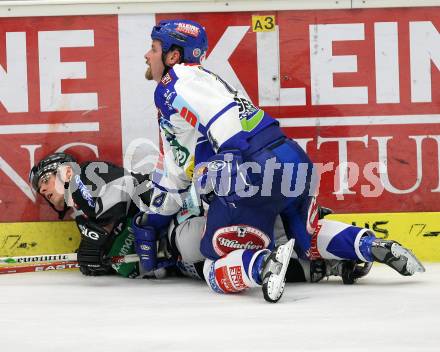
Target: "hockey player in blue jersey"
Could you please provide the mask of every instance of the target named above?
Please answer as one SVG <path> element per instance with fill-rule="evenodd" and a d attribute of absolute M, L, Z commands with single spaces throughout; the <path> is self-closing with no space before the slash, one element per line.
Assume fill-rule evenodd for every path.
<path fill-rule="evenodd" d="M 284 135 L 277 121 L 257 107 L 217 75 L 203 68 L 200 64 L 208 46 L 205 30 L 199 23 L 186 20 L 160 21 L 152 30 L 152 46 L 145 56 L 148 66 L 146 78 L 158 82 L 154 97 L 159 113 L 159 124 L 165 155 L 165 173 L 159 178 L 152 178 L 155 185 L 147 222 L 136 233 L 137 252 L 146 271 L 155 266 L 151 246 L 160 230 L 168 225 L 172 215 L 179 211 L 188 191 L 193 188 L 210 202 L 205 231 L 199 248 L 205 258 L 204 275 L 209 286 L 216 292 L 229 293 L 238 292 L 248 288 L 262 286 L 264 297 L 268 302 L 277 302 L 283 293 L 285 274 L 293 246 L 300 258 L 313 259 L 321 256 L 320 251 L 339 258 L 369 262 L 374 260 L 386 263 L 404 275 L 411 275 L 417 271 L 423 271 L 423 267 L 411 253 L 396 242 L 376 239 L 371 232 L 353 231 L 341 231 L 323 248 L 319 248 L 319 233 L 313 163 L 299 145 Z M 273 234 L 275 219 L 280 214 L 286 233 L 292 240 L 276 248 Z"/>

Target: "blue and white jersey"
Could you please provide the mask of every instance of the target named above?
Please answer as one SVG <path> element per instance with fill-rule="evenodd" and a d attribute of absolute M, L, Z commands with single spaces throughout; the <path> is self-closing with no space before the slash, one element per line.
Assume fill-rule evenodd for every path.
<path fill-rule="evenodd" d="M 162 79 L 155 91 L 155 103 L 159 111 L 159 125 L 165 156 L 164 163 L 165 173 L 158 184 L 153 196 L 152 210 L 157 213 L 165 215 L 171 215 L 177 212 L 180 206 L 176 202 L 177 196 L 171 201 L 164 192 L 168 189 L 179 191 L 185 190 L 192 184 L 194 165 L 204 162 L 217 152 L 231 149 L 245 151 L 248 147 L 248 139 L 276 121 L 265 113 L 219 77 L 198 65 L 177 64 Z"/>

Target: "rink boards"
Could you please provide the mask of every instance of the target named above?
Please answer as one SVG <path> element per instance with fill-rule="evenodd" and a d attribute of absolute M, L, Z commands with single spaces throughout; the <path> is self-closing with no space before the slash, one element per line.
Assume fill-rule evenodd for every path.
<path fill-rule="evenodd" d="M 358 214 L 332 214 L 328 218 L 363 227 L 367 227 L 374 231 L 378 237 L 396 240 L 413 250 L 416 255 L 423 261 L 440 262 L 440 213 L 436 212 L 429 213 L 380 213 Z M 63 221 L 61 222 L 44 222 L 6 223 L 0 224 L 0 256 L 13 256 L 47 254 L 66 253 L 74 252 L 78 248 L 79 240 L 79 233 L 74 221 Z"/>

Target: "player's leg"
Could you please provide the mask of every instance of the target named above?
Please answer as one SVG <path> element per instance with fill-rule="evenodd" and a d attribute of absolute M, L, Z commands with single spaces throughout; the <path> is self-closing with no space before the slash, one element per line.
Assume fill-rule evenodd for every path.
<path fill-rule="evenodd" d="M 336 221 L 324 219 L 319 221 L 318 228 L 312 239 L 312 246 L 316 247 L 320 256 L 325 259 L 346 259 L 367 262 L 377 261 L 388 265 L 403 275 L 411 275 L 418 271 L 423 272 L 424 268 L 411 251 L 394 241 L 377 238 L 372 230 L 346 224 Z M 354 269 L 360 270 L 359 267 Z"/>
<path fill-rule="evenodd" d="M 320 282 L 324 277 L 335 276 L 341 277 L 345 284 L 352 284 L 362 277 L 367 275 L 371 267 L 371 263 L 358 262 L 358 260 L 336 259 L 316 259 L 312 260 L 306 259 L 298 259 L 296 252 L 294 252 L 290 261 L 286 275 L 286 282 Z M 281 217 L 277 217 L 275 224 L 274 234 L 276 239 L 276 244 L 278 245 L 286 243 L 288 239 L 286 235 Z M 323 217 L 322 213 L 328 214 L 332 212 L 328 209 L 324 207 L 324 212 L 321 212 L 320 219 Z M 320 238 L 321 242 L 324 238 Z"/>
<path fill-rule="evenodd" d="M 212 290 L 219 293 L 237 293 L 252 287 L 257 287 L 262 286 L 263 290 L 263 294 L 266 301 L 274 303 L 280 299 L 284 291 L 285 279 L 286 274 L 293 249 L 293 239 L 271 251 L 267 250 L 261 250 L 256 252 L 252 250 L 235 250 L 216 260 L 205 259 L 204 272 L 205 279 Z"/>
<path fill-rule="evenodd" d="M 317 259 L 336 260 L 335 267 L 339 265 L 341 260 L 349 260 L 343 268 L 333 269 L 333 272 L 343 270 L 345 274 L 344 282 L 350 283 L 351 281 L 366 275 L 372 265 L 362 264 L 376 261 L 387 264 L 402 275 L 412 275 L 416 272 L 424 272 L 423 266 L 414 255 L 411 251 L 394 241 L 380 239 L 375 236 L 374 232 L 368 229 L 350 225 L 341 222 L 324 219 L 319 221 L 311 239 L 310 259 Z M 301 225 L 302 217 L 298 216 L 293 218 L 293 224 L 292 231 L 300 231 L 305 227 Z M 292 220 L 292 216 L 288 219 Z M 352 269 L 350 272 L 350 265 Z"/>
<path fill-rule="evenodd" d="M 181 274 L 186 276 L 198 279 L 204 279 L 203 272 L 203 267 L 205 258 L 200 251 L 200 243 L 204 232 L 206 221 L 206 216 L 195 216 L 187 219 L 180 223 L 175 217 L 174 221 L 170 225 L 168 232 L 168 239 L 171 253 L 176 260 L 176 265 Z"/>
<path fill-rule="evenodd" d="M 362 237 L 359 247 L 362 253 L 368 262 L 377 261 L 386 264 L 404 276 L 410 276 L 418 272 L 424 272 L 425 268 L 422 264 L 412 252 L 412 251 L 404 247 L 396 241 L 377 238 L 373 235 Z"/>
<path fill-rule="evenodd" d="M 288 238 L 294 237 L 303 240 L 297 242 L 298 244 L 295 249 L 299 256 L 305 272 L 307 276 L 307 281 L 314 282 L 320 281 L 322 278 L 330 276 L 340 276 L 345 284 L 352 284 L 362 277 L 368 274 L 371 267 L 371 263 L 366 263 L 365 258 L 359 257 L 360 253 L 358 249 L 359 240 L 367 230 L 354 227 L 340 223 L 336 224 L 344 225 L 344 229 L 339 228 L 326 220 L 318 220 L 318 210 L 315 197 L 309 197 L 299 204 L 292 204 L 283 211 L 281 215 L 286 233 Z"/>
<path fill-rule="evenodd" d="M 179 224 L 176 218 L 169 227 L 168 238 L 170 245 L 170 251 L 176 260 L 176 265 L 181 274 L 193 278 L 203 280 L 204 276 L 203 272 L 204 258 L 200 251 L 200 242 L 205 228 L 206 220 L 205 216 L 195 216 L 187 219 Z M 298 260 L 295 252 L 290 259 L 286 273 L 286 282 L 317 282 L 321 280 L 325 277 L 333 275 L 340 276 L 345 267 L 349 265 L 349 261 L 325 260 L 317 260 L 312 262 L 308 260 Z M 285 235 L 280 217 L 276 217 L 275 232 L 277 246 L 287 243 L 288 239 Z M 217 267 L 222 267 L 222 261 L 217 261 Z M 249 286 L 257 286 L 260 284 L 250 282 Z M 240 270 L 245 270 L 242 266 Z"/>
<path fill-rule="evenodd" d="M 203 280 L 204 276 L 203 272 L 204 258 L 199 249 L 202 236 L 205 228 L 206 220 L 205 216 L 197 216 L 186 219 L 180 224 L 177 220 L 170 225 L 168 234 L 168 238 L 170 245 L 170 251 L 176 259 L 176 265 L 179 271 L 184 275 L 193 278 Z M 354 271 L 355 262 L 346 260 L 316 260 L 314 261 L 297 259 L 295 252 L 290 259 L 286 273 L 286 282 L 317 282 L 326 277 L 334 275 L 342 277 L 344 283 L 353 283 L 358 277 L 367 275 L 366 269 L 362 266 L 362 273 Z M 275 232 L 276 242 L 278 246 L 286 243 L 288 240 L 285 234 L 280 217 L 278 217 L 275 226 Z M 217 261 L 217 267 L 225 266 L 221 261 Z M 248 286 L 257 286 L 260 284 L 251 282 Z M 243 266 L 239 270 L 244 271 Z M 358 271 L 361 266 L 357 265 Z M 238 264 L 241 265 L 241 259 Z"/>
<path fill-rule="evenodd" d="M 263 285 L 263 291 L 267 300 L 275 302 L 280 298 L 284 288 L 284 278 L 293 246 L 292 242 L 271 251 L 274 247 L 273 232 L 274 222 L 276 215 L 269 205 L 256 208 L 242 206 L 238 208 L 226 207 L 218 198 L 214 198 L 208 211 L 206 229 L 201 242 L 201 253 L 208 258 L 205 262 L 204 273 L 208 285 L 216 292 L 229 293 L 239 292 L 251 287 Z"/>
<path fill-rule="evenodd" d="M 312 249 L 312 239 L 316 229 L 318 221 L 316 199 L 315 197 L 307 196 L 308 197 L 298 198 L 297 200 L 290 202 L 280 214 L 287 238 L 295 238 L 295 251 L 300 259 L 313 259 L 321 257 Z"/>

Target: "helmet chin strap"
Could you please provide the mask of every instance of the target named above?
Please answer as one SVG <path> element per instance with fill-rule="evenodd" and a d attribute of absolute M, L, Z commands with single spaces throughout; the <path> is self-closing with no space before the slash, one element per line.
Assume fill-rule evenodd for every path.
<path fill-rule="evenodd" d="M 172 67 L 166 64 L 166 55 L 172 50 L 170 50 L 167 52 L 166 53 L 162 52 L 162 60 L 164 67 L 164 68 L 163 72 L 162 77 L 165 76 Z M 180 59 L 178 63 L 182 63 L 183 61 L 183 54 L 181 53 Z M 174 50 L 176 50 L 175 48 Z M 180 50 L 179 51 L 180 53 Z"/>
<path fill-rule="evenodd" d="M 64 204 L 64 209 L 61 211 L 57 211 L 59 219 L 60 220 L 62 220 L 67 212 L 70 208 L 65 202 Z"/>
<path fill-rule="evenodd" d="M 70 180 L 64 182 L 64 209 L 60 211 L 56 210 L 54 206 L 53 208 L 57 211 L 59 219 L 62 220 L 67 212 L 70 208 L 67 204 L 68 191 L 70 183 Z"/>
<path fill-rule="evenodd" d="M 164 66 L 164 68 L 163 72 L 162 77 L 166 75 L 171 68 L 171 67 L 166 64 L 166 55 L 168 52 L 166 53 L 162 52 L 162 62 Z"/>
<path fill-rule="evenodd" d="M 165 66 L 164 70 L 163 71 L 162 77 L 164 77 L 168 72 L 171 68 L 170 66 Z"/>

